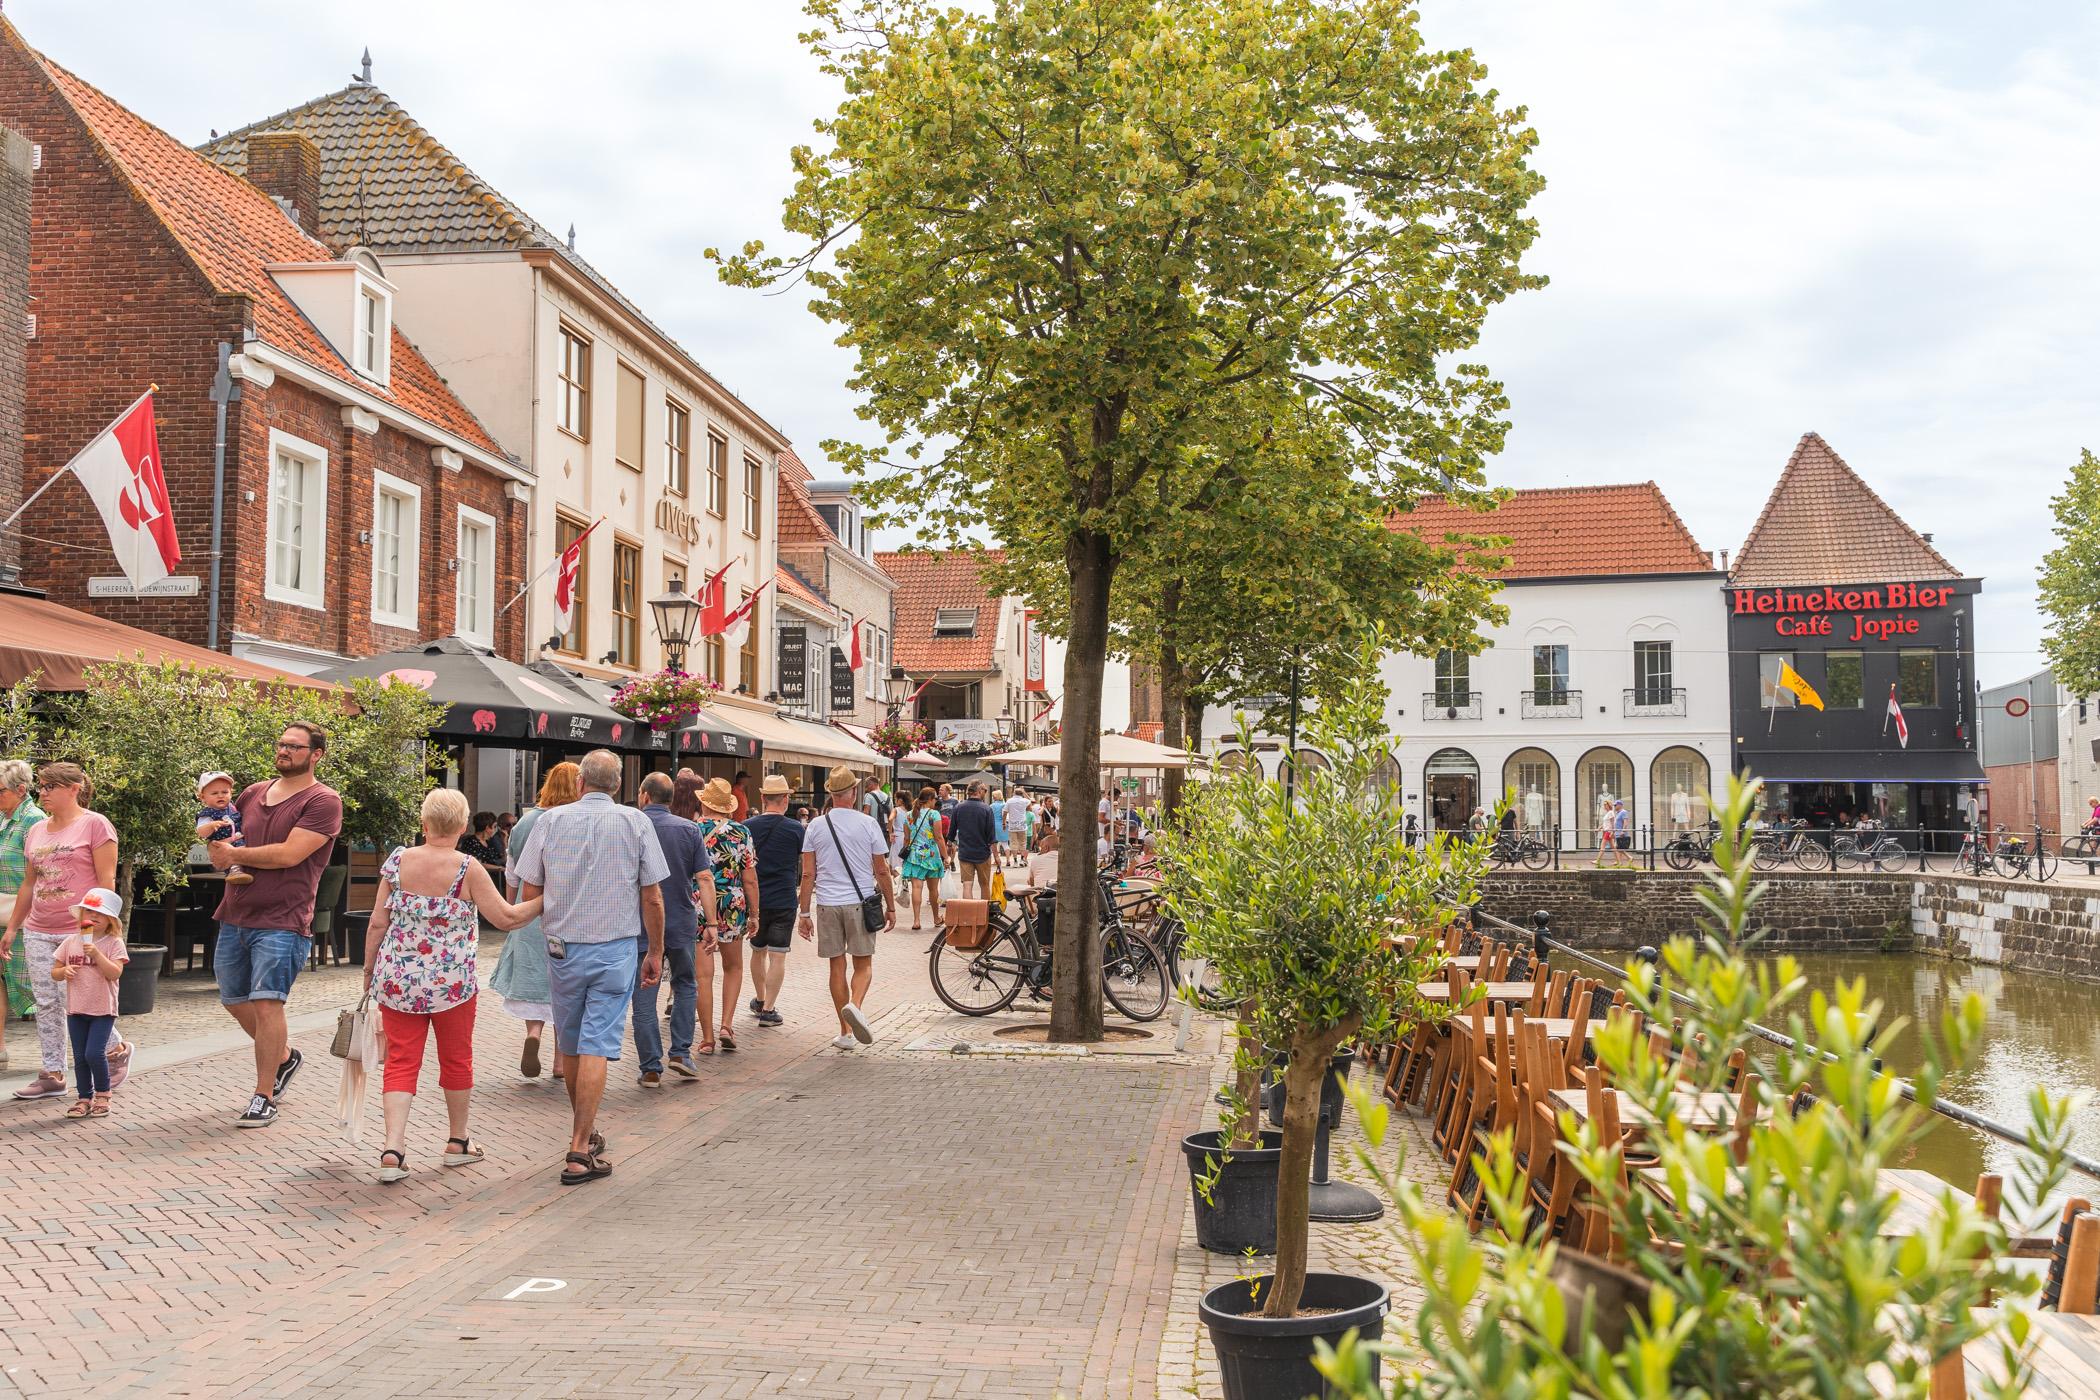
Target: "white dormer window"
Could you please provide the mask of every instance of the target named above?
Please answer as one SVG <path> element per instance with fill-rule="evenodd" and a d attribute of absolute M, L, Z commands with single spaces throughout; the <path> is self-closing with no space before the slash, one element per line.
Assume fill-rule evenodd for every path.
<path fill-rule="evenodd" d="M 364 249 L 352 249 L 340 261 L 267 264 L 267 271 L 356 375 L 385 387 L 389 381 L 393 288 L 374 256 Z"/>
<path fill-rule="evenodd" d="M 962 638 L 975 637 L 977 628 L 978 610 L 974 607 L 962 608 L 938 608 L 935 615 L 934 634 L 935 638 Z"/>
<path fill-rule="evenodd" d="M 360 287 L 356 335 L 356 367 L 359 373 L 374 379 L 384 378 L 386 356 L 387 322 L 385 301 L 378 292 L 368 287 Z"/>

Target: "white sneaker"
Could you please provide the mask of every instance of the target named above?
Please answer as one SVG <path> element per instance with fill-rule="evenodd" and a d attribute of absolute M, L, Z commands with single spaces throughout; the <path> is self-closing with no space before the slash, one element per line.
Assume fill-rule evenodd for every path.
<path fill-rule="evenodd" d="M 862 1044 L 872 1044 L 875 1038 L 872 1029 L 857 1006 L 848 1002 L 840 1010 L 841 1017 L 851 1029 L 853 1038 L 858 1040 Z"/>
<path fill-rule="evenodd" d="M 852 1035 L 842 1034 L 833 1038 L 831 1043 L 834 1048 L 843 1051 L 853 1051 L 859 1049 L 859 1043 Z"/>

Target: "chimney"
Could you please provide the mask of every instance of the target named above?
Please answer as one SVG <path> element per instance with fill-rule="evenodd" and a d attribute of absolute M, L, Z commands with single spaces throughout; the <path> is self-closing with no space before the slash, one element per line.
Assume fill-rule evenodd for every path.
<path fill-rule="evenodd" d="M 32 179 L 32 143 L 7 128 L 0 128 L 0 519 L 12 514 L 20 501 L 24 484 L 24 445 L 27 371 L 30 348 L 30 222 Z M 11 582 L 20 562 L 20 536 L 11 531 L 0 535 L 0 582 Z"/>
<path fill-rule="evenodd" d="M 268 195 L 307 233 L 319 236 L 320 160 L 316 144 L 301 131 L 273 131 L 252 134 L 247 141 L 247 179 Z"/>

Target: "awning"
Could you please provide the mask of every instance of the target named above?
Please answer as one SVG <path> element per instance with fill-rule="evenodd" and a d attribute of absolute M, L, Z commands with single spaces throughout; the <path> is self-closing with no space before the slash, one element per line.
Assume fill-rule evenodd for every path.
<path fill-rule="evenodd" d="M 1202 759 L 1186 751 L 1111 732 L 1100 737 L 1098 751 L 1098 767 L 1103 770 L 1136 771 L 1176 770 L 1203 763 Z M 1031 749 L 981 755 L 974 761 L 984 765 L 1032 766 L 1058 766 L 1061 762 L 1061 745 L 1055 743 Z"/>
<path fill-rule="evenodd" d="M 747 725 L 748 713 L 716 705 L 705 710 L 676 735 L 679 752 L 683 754 L 748 759 L 756 759 L 766 755 L 767 745 Z"/>
<path fill-rule="evenodd" d="M 320 673 L 319 680 L 342 681 L 361 676 L 410 683 L 450 708 L 432 733 L 512 746 L 548 742 L 619 746 L 639 725 L 557 676 L 544 675 L 452 636 L 336 666 Z"/>
<path fill-rule="evenodd" d="M 647 753 L 712 752 L 738 757 L 756 757 L 757 743 L 743 732 L 719 719 L 719 709 L 709 708 L 682 729 L 665 729 L 629 719 L 618 746 L 629 752 Z M 611 680 L 575 672 L 544 657 L 529 668 L 607 708 L 618 685 Z"/>
<path fill-rule="evenodd" d="M 888 761 L 880 753 L 831 725 L 782 717 L 767 712 L 722 707 L 735 724 L 763 742 L 766 760 L 779 763 L 800 763 L 825 767 L 843 764 L 871 772 L 886 768 Z"/>
<path fill-rule="evenodd" d="M 1768 782 L 1809 783 L 1983 783 L 1987 780 L 1974 751 L 1869 751 L 1823 750 L 1815 751 L 1776 751 L 1743 755 L 1746 770 Z"/>
<path fill-rule="evenodd" d="M 163 636 L 25 594 L 0 593 L 0 686 L 11 686 L 35 671 L 39 688 L 48 691 L 77 691 L 83 688 L 85 668 L 115 660 L 142 658 L 149 663 L 171 661 L 189 668 L 215 668 L 243 680 L 321 690 L 335 689 L 327 681 L 278 669 Z"/>
<path fill-rule="evenodd" d="M 901 767 L 912 767 L 924 770 L 943 771 L 948 767 L 948 761 L 940 756 L 924 750 L 914 750 L 905 754 L 899 761 Z M 834 719 L 832 725 L 873 750 L 869 741 L 873 731 L 871 727 Z M 883 761 L 887 761 L 879 752 L 875 751 Z"/>

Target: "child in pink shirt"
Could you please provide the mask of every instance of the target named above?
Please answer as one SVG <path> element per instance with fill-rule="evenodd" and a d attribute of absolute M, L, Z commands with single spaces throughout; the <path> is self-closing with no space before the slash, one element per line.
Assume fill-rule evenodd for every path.
<path fill-rule="evenodd" d="M 118 983 L 128 956 L 122 937 L 122 898 L 113 891 L 99 887 L 90 890 L 73 908 L 78 930 L 58 944 L 51 977 L 66 988 L 69 1032 L 73 1049 L 78 1099 L 63 1115 L 68 1118 L 107 1117 L 110 1111 L 111 1082 L 107 1051 L 116 1016 Z"/>

